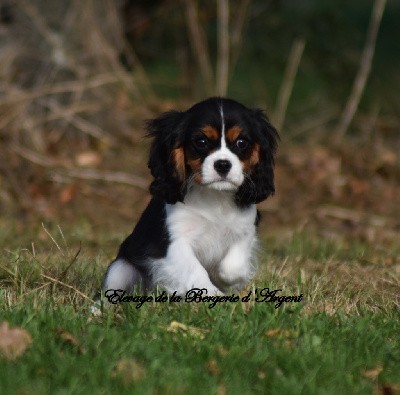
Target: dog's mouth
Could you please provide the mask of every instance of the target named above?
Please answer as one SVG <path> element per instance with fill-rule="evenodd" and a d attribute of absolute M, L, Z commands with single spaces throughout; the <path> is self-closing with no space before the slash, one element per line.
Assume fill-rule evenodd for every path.
<path fill-rule="evenodd" d="M 222 178 L 220 179 L 211 181 L 204 183 L 203 184 L 203 185 L 212 189 L 221 190 L 234 190 L 238 189 L 240 185 L 239 185 L 233 181 L 226 178 Z"/>

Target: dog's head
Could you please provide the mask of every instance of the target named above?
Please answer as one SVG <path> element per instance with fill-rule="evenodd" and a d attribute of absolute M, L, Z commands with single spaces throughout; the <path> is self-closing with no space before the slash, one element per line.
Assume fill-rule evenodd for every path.
<path fill-rule="evenodd" d="M 274 155 L 277 146 L 278 134 L 260 109 L 250 109 L 233 100 L 221 98 L 210 98 L 195 105 L 184 112 L 170 111 L 147 123 L 148 134 L 153 138 L 148 165 L 154 178 L 150 188 L 151 193 L 172 204 L 183 200 L 188 188 L 194 184 L 217 190 L 234 191 L 235 200 L 239 206 L 245 206 L 262 201 L 274 192 Z"/>

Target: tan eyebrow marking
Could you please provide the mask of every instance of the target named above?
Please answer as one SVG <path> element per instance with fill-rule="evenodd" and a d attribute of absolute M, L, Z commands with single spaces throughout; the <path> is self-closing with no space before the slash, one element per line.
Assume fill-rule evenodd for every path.
<path fill-rule="evenodd" d="M 238 137 L 243 130 L 240 126 L 234 126 L 230 128 L 229 128 L 226 133 L 226 139 L 229 143 L 233 143 Z"/>
<path fill-rule="evenodd" d="M 209 125 L 203 128 L 202 131 L 210 140 L 216 140 L 219 138 L 219 134 L 216 128 L 213 127 Z"/>

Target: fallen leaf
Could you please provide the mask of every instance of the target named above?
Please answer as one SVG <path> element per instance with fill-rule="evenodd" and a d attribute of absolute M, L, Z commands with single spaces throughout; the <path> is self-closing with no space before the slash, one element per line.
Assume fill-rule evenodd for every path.
<path fill-rule="evenodd" d="M 313 178 L 314 182 L 318 183 L 331 177 L 339 173 L 341 169 L 341 159 L 330 152 L 326 148 L 320 147 L 316 147 L 310 152 L 310 156 L 307 161 L 308 169 L 311 173 L 311 177 Z"/>
<path fill-rule="evenodd" d="M 361 371 L 361 375 L 366 378 L 371 379 L 376 379 L 383 370 L 383 367 L 379 365 L 374 368 L 367 370 L 365 370 Z"/>
<path fill-rule="evenodd" d="M 355 195 L 360 196 L 358 195 L 363 195 L 369 192 L 370 188 L 370 184 L 368 181 L 356 178 L 353 178 L 349 180 L 350 189 L 352 194 Z"/>
<path fill-rule="evenodd" d="M 70 333 L 65 330 L 61 328 L 57 328 L 55 331 L 59 338 L 66 344 L 75 348 L 78 353 L 83 354 L 85 353 L 85 350 L 82 346 L 81 342 L 74 336 Z"/>
<path fill-rule="evenodd" d="M 226 389 L 225 385 L 221 384 L 219 384 L 217 388 L 217 390 L 216 394 L 219 395 L 226 395 L 227 392 Z"/>
<path fill-rule="evenodd" d="M 393 257 L 387 257 L 386 259 L 385 257 L 384 264 L 387 265 L 393 265 L 395 262 L 395 258 Z"/>
<path fill-rule="evenodd" d="M 219 355 L 224 357 L 225 356 L 229 354 L 229 351 L 223 346 L 221 345 L 217 347 L 217 352 Z"/>
<path fill-rule="evenodd" d="M 209 373 L 214 376 L 220 375 L 221 371 L 218 364 L 216 360 L 212 359 L 206 363 L 206 368 Z"/>
<path fill-rule="evenodd" d="M 259 370 L 258 373 L 258 377 L 261 381 L 262 380 L 266 378 L 266 374 L 265 371 L 261 370 Z"/>
<path fill-rule="evenodd" d="M 376 393 L 380 395 L 400 395 L 400 384 L 381 383 L 377 386 L 376 391 Z"/>
<path fill-rule="evenodd" d="M 132 383 L 136 383 L 144 378 L 146 374 L 145 368 L 134 359 L 122 359 L 117 361 L 115 365 L 111 374 L 111 377 L 116 378 L 120 378 L 124 384 L 124 385 L 128 385 Z"/>
<path fill-rule="evenodd" d="M 265 336 L 270 337 L 275 337 L 280 335 L 282 331 L 281 329 L 270 329 L 272 330 L 268 330 L 265 334 Z"/>
<path fill-rule="evenodd" d="M 98 166 L 101 162 L 102 159 L 100 155 L 96 151 L 92 151 L 88 150 L 77 154 L 75 160 L 78 166 L 83 167 L 94 167 Z"/>
<path fill-rule="evenodd" d="M 167 329 L 168 333 L 169 332 L 177 333 L 179 329 L 183 331 L 187 331 L 188 328 L 187 325 L 184 324 L 176 321 L 172 321 L 169 325 Z"/>
<path fill-rule="evenodd" d="M 285 329 L 281 329 L 277 328 L 278 329 L 272 329 L 267 331 L 265 334 L 266 337 L 282 337 L 287 338 L 292 337 L 296 337 L 298 336 L 297 332 L 290 331 Z"/>
<path fill-rule="evenodd" d="M 7 359 L 13 360 L 24 353 L 28 346 L 32 343 L 32 339 L 30 334 L 25 329 L 19 328 L 9 328 L 9 322 L 5 321 L 0 324 L 0 354 L 4 356 Z"/>
<path fill-rule="evenodd" d="M 76 189 L 77 191 L 76 185 L 67 185 L 60 191 L 59 196 L 59 200 L 61 204 L 66 204 L 70 202 L 74 197 L 76 194 Z"/>
<path fill-rule="evenodd" d="M 72 345 L 76 346 L 80 345 L 78 341 L 73 335 L 66 331 L 61 328 L 57 328 L 56 331 L 57 335 L 63 340 Z"/>
<path fill-rule="evenodd" d="M 191 326 L 178 322 L 174 320 L 169 325 L 166 329 L 168 332 L 175 333 L 182 333 L 185 337 L 188 333 L 189 334 L 194 337 L 200 338 L 201 339 L 205 339 L 205 334 L 209 331 L 207 330 Z"/>

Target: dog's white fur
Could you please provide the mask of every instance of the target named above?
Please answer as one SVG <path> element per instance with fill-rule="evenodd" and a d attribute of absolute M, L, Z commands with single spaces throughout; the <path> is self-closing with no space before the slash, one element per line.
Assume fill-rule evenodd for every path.
<path fill-rule="evenodd" d="M 233 200 L 233 193 L 229 191 L 217 191 L 204 186 L 193 185 L 189 190 L 183 203 L 179 202 L 173 205 L 166 204 L 167 224 L 167 229 L 170 236 L 170 242 L 166 257 L 150 262 L 153 285 L 157 284 L 172 294 L 175 290 L 179 294 L 183 294 L 193 288 L 206 288 L 209 294 L 218 294 L 226 292 L 230 289 L 239 290 L 251 279 L 255 272 L 255 258 L 257 247 L 257 242 L 255 222 L 257 213 L 256 206 L 252 205 L 245 209 L 238 209 Z M 140 274 L 133 266 L 121 259 L 117 259 L 111 266 L 104 285 L 106 289 L 125 289 L 130 290 L 140 282 Z"/>
<path fill-rule="evenodd" d="M 230 288 L 240 290 L 254 274 L 254 254 L 257 243 L 255 229 L 256 207 L 252 206 L 245 210 L 240 210 L 235 207 L 231 193 L 223 191 L 216 191 L 203 187 L 193 187 L 186 197 L 184 203 L 178 203 L 174 205 L 167 205 L 167 228 L 171 237 L 171 243 L 166 257 L 153 264 L 152 275 L 155 282 L 160 284 L 169 291 L 183 293 L 192 288 L 206 288 L 209 294 L 215 294 L 226 291 Z"/>

